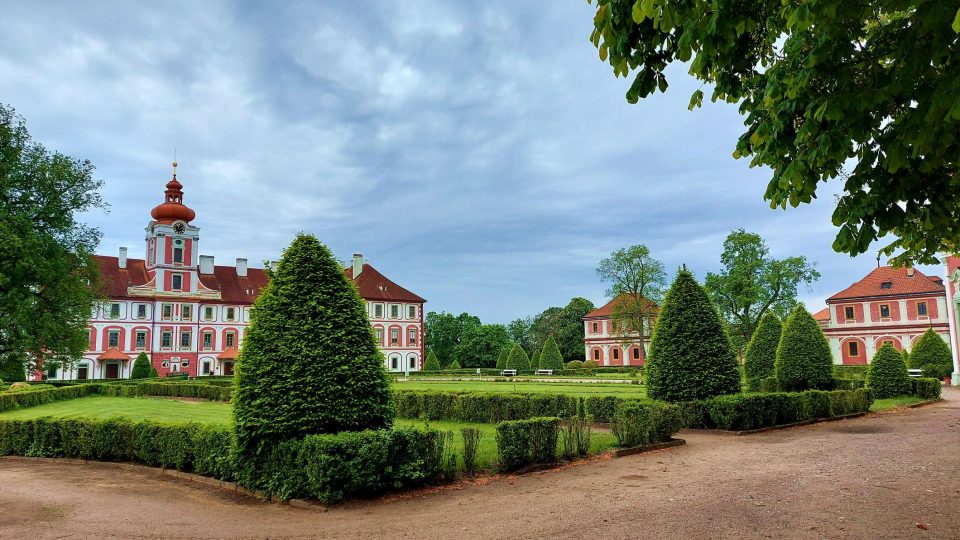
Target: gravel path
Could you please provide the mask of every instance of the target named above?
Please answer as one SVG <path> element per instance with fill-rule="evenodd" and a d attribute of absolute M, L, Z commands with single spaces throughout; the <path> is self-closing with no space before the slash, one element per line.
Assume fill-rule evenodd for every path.
<path fill-rule="evenodd" d="M 472 538 L 640 538 L 960 538 L 960 389 L 945 389 L 943 402 L 930 406 L 743 437 L 701 434 L 685 435 L 687 446 L 622 458 L 604 460 L 525 476 L 497 478 L 485 484 L 347 505 L 324 512 L 268 503 L 165 477 L 91 466 L 0 460 L 0 538 L 333 538 L 337 537 Z"/>

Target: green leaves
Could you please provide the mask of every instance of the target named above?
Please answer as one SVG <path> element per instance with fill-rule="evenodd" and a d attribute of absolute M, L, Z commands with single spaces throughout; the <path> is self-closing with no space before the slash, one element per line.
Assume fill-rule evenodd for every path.
<path fill-rule="evenodd" d="M 828 390 L 833 387 L 833 362 L 829 345 L 819 325 L 802 304 L 798 304 L 785 322 L 776 355 L 775 372 L 781 391 L 799 391 L 815 389 Z"/>
<path fill-rule="evenodd" d="M 906 364 L 901 354 L 890 344 L 886 342 L 876 353 L 871 361 L 867 375 L 867 385 L 873 392 L 875 398 L 881 399 L 910 394 L 911 387 Z"/>
<path fill-rule="evenodd" d="M 952 24 L 952 28 L 954 32 L 960 34 L 960 9 L 958 9 L 956 13 Z"/>

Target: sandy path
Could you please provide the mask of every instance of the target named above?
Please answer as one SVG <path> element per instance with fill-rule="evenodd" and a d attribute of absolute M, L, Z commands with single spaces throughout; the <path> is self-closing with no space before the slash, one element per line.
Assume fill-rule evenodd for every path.
<path fill-rule="evenodd" d="M 794 537 L 805 538 L 960 538 L 960 390 L 945 389 L 945 401 L 932 406 L 743 437 L 698 434 L 687 436 L 688 446 L 528 475 L 414 497 L 358 503 L 324 512 L 256 501 L 169 478 L 99 467 L 44 463 L 37 465 L 0 459 L 0 538 L 326 538 L 337 537 L 474 538 L 591 537 L 712 538 Z"/>

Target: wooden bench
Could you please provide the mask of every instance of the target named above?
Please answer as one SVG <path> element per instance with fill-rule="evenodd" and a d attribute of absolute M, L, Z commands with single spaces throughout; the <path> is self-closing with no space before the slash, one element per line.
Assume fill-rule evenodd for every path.
<path fill-rule="evenodd" d="M 517 374 L 517 370 L 515 369 L 505 369 L 501 371 L 501 376 L 516 376 Z"/>
<path fill-rule="evenodd" d="M 553 370 L 551 369 L 539 369 L 536 371 L 536 375 L 553 375 Z"/>
<path fill-rule="evenodd" d="M 922 376 L 922 369 L 908 369 L 908 376 L 918 378 Z"/>

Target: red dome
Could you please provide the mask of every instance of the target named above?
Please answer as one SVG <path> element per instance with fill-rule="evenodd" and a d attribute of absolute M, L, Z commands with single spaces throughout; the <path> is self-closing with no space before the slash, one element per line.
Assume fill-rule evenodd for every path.
<path fill-rule="evenodd" d="M 183 192 L 182 191 L 182 185 L 176 178 L 175 173 L 173 177 L 166 185 L 165 196 L 165 201 L 152 209 L 151 216 L 157 221 L 161 223 L 170 223 L 181 220 L 185 222 L 189 222 L 193 220 L 196 215 L 194 211 L 182 203 Z"/>

